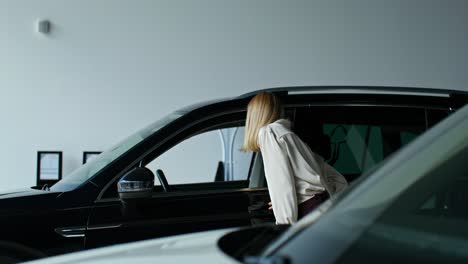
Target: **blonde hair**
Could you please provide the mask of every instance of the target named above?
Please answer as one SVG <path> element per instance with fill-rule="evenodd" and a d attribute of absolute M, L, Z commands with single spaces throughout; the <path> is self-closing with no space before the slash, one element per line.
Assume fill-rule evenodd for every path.
<path fill-rule="evenodd" d="M 278 97 L 271 93 L 265 92 L 261 92 L 252 98 L 248 105 L 247 110 L 247 114 L 245 128 L 244 144 L 242 148 L 245 151 L 260 151 L 258 143 L 258 135 L 260 128 L 269 124 L 277 120 L 281 117 L 281 112 L 282 108 L 281 103 Z"/>

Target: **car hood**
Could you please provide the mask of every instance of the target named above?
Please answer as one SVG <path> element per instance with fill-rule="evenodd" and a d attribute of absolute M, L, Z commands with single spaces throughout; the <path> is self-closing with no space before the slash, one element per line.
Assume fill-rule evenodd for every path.
<path fill-rule="evenodd" d="M 37 195 L 49 194 L 53 193 L 58 194 L 58 193 L 40 190 L 29 188 L 24 188 L 20 189 L 8 190 L 0 193 L 0 199 L 4 199 L 11 198 L 28 196 Z"/>
<path fill-rule="evenodd" d="M 1 217 L 14 215 L 19 214 L 31 213 L 32 211 L 37 210 L 49 209 L 53 207 L 53 203 L 56 199 L 61 193 L 57 192 L 47 191 L 31 189 L 21 189 L 19 190 L 14 190 L 5 192 L 0 194 L 0 215 Z"/>
<path fill-rule="evenodd" d="M 130 263 L 134 264 L 147 263 L 239 263 L 223 253 L 217 246 L 217 242 L 219 238 L 235 229 L 231 228 L 229 229 L 224 229 L 170 237 L 143 241 L 107 247 L 75 253 L 29 262 L 26 262 L 30 264 L 88 263 L 99 264 L 117 264 Z"/>

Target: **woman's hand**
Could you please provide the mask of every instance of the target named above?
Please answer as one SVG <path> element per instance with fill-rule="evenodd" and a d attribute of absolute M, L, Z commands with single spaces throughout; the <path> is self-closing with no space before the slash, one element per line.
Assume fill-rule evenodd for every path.
<path fill-rule="evenodd" d="M 272 210 L 272 203 L 271 200 L 268 204 L 269 208 L 268 206 L 268 210 Z"/>

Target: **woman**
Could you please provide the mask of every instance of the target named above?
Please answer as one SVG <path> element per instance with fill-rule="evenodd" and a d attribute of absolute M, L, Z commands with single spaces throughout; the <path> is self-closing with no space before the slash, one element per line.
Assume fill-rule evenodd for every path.
<path fill-rule="evenodd" d="M 314 153 L 310 149 L 291 129 L 291 124 L 289 120 L 281 119 L 282 107 L 279 98 L 270 93 L 262 92 L 251 99 L 248 105 L 243 149 L 247 151 L 261 151 L 263 159 L 265 174 L 269 190 L 273 212 L 275 216 L 277 224 L 290 224 L 295 222 L 301 217 L 308 213 L 331 195 L 333 195 L 346 187 L 347 183 L 344 177 L 324 161 L 322 157 Z"/>

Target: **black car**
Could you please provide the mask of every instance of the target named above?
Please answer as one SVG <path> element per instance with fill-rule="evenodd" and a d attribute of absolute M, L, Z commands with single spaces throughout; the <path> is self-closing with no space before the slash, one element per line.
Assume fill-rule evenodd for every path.
<path fill-rule="evenodd" d="M 270 222 L 274 219 L 266 205 L 269 200 L 260 154 L 240 152 L 247 104 L 256 92 L 234 98 L 200 104 L 179 110 L 141 130 L 84 165 L 49 188 L 39 187 L 0 195 L 0 223 L 3 228 L 0 239 L 0 254 L 4 260 L 24 260 L 112 244 L 197 231 Z M 356 178 L 405 144 L 467 102 L 467 93 L 449 90 L 383 87 L 295 87 L 267 89 L 281 98 L 286 108 L 286 116 L 293 121 L 295 131 L 313 150 L 321 155 L 351 182 Z"/>
<path fill-rule="evenodd" d="M 72 264 L 159 263 L 224 263 L 269 264 L 352 263 L 468 263 L 468 213 L 466 206 L 468 199 L 468 166 L 468 105 L 466 105 L 371 170 L 363 175 L 332 200 L 328 200 L 293 225 L 264 224 L 251 227 L 228 228 L 153 239 L 112 246 L 33 261 L 29 264 Z"/>

